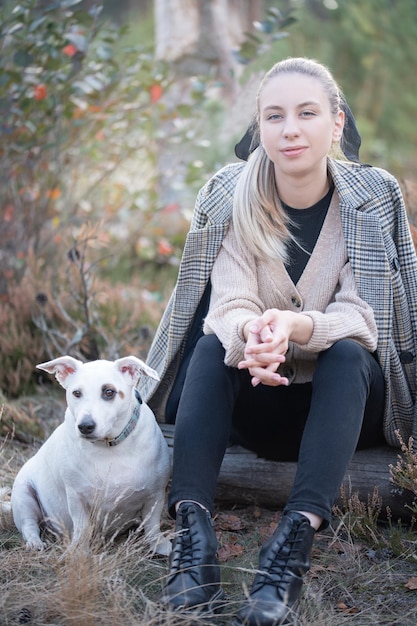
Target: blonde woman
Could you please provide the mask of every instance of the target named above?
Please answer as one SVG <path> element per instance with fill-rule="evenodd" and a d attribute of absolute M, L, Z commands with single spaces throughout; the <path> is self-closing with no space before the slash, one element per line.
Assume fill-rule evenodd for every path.
<path fill-rule="evenodd" d="M 387 442 L 397 446 L 396 429 L 406 438 L 415 432 L 417 264 L 401 194 L 394 178 L 383 170 L 329 157 L 343 138 L 345 119 L 340 90 L 327 68 L 311 59 L 291 58 L 277 63 L 264 77 L 257 96 L 257 134 L 260 142 L 247 161 L 222 168 L 201 190 L 183 256 L 178 282 L 151 349 L 148 363 L 160 372 L 161 383 L 143 392 L 161 420 L 176 421 L 172 486 L 168 510 L 177 521 L 170 570 L 160 599 L 166 606 L 183 611 L 215 611 L 221 607 L 223 593 L 216 555 L 217 543 L 211 520 L 219 470 L 227 445 L 234 441 L 269 459 L 298 461 L 293 488 L 277 528 L 260 553 L 258 570 L 249 594 L 235 617 L 234 625 L 267 626 L 296 623 L 304 573 L 308 571 L 315 532 L 329 525 L 333 503 L 355 449 Z"/>

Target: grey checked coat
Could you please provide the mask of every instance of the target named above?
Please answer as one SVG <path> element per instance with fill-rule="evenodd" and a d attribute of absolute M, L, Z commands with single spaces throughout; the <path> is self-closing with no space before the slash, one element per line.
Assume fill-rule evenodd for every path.
<path fill-rule="evenodd" d="M 411 434 L 417 442 L 416 390 L 417 378 L 417 260 L 409 229 L 405 207 L 397 181 L 387 172 L 379 168 L 328 159 L 328 167 L 338 194 L 341 218 L 348 254 L 356 280 L 359 296 L 373 307 L 378 330 L 378 357 L 385 377 L 386 393 L 384 431 L 387 443 L 398 447 L 397 428 L 406 441 Z M 233 196 L 236 181 L 245 163 L 233 163 L 216 173 L 199 192 L 191 225 L 183 252 L 177 283 L 156 333 L 147 361 L 161 375 L 160 383 L 147 378 L 142 384 L 141 392 L 155 412 L 159 421 L 165 421 L 164 408 L 183 353 L 186 338 L 198 304 L 210 277 L 211 269 L 220 248 L 232 214 Z"/>

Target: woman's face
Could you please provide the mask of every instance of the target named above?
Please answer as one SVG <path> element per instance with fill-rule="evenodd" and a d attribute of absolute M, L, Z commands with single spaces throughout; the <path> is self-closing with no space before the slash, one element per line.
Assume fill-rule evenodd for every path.
<path fill-rule="evenodd" d="M 299 177 L 320 171 L 326 172 L 326 159 L 332 144 L 340 139 L 344 123 L 344 112 L 339 112 L 335 118 L 331 112 L 329 99 L 319 80 L 310 76 L 298 73 L 284 73 L 270 79 L 262 89 L 259 96 L 260 137 L 266 153 L 274 164 L 277 177 L 283 174 Z"/>

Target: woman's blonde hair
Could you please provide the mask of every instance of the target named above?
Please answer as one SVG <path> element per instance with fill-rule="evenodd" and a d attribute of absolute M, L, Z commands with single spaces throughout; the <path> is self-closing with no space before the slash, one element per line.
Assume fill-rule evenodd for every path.
<path fill-rule="evenodd" d="M 263 147 L 259 145 L 251 154 L 245 167 L 240 176 L 235 189 L 233 211 L 233 223 L 237 235 L 248 249 L 257 257 L 265 259 L 269 258 L 287 261 L 287 242 L 293 238 L 288 229 L 289 220 L 281 205 L 277 190 L 273 163 L 267 155 Z M 285 73 L 297 73 L 316 78 L 321 84 L 328 96 L 332 115 L 336 117 L 341 107 L 341 92 L 336 82 L 328 69 L 323 65 L 312 59 L 300 58 L 289 58 L 275 64 L 264 77 L 259 87 L 256 100 L 257 108 L 255 140 L 259 140 L 259 97 L 264 86 L 275 76 Z"/>

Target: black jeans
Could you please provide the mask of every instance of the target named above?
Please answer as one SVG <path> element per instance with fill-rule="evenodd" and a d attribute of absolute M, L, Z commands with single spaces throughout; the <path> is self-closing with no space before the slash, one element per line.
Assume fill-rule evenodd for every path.
<path fill-rule="evenodd" d="M 188 369 L 178 409 L 175 430 L 172 484 L 169 499 L 169 511 L 175 517 L 174 506 L 178 500 L 196 500 L 213 512 L 218 475 L 227 446 L 231 443 L 238 443 L 266 458 L 284 461 L 298 461 L 294 483 L 285 511 L 295 510 L 315 513 L 325 520 L 323 526 L 327 526 L 331 517 L 331 510 L 346 471 L 356 448 L 372 447 L 383 443 L 382 422 L 384 407 L 384 381 L 381 369 L 375 357 L 353 340 L 341 340 L 319 355 L 312 383 L 273 387 L 262 385 L 251 387 L 249 371 L 228 367 L 224 363 L 224 349 L 215 335 L 206 335 L 198 341 Z"/>

